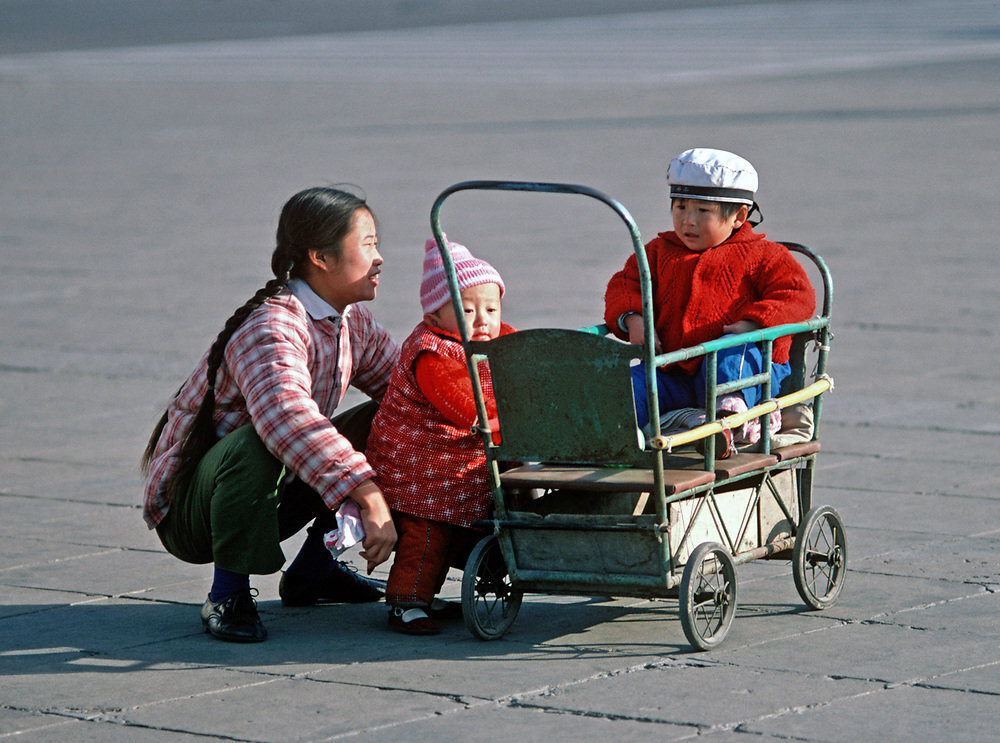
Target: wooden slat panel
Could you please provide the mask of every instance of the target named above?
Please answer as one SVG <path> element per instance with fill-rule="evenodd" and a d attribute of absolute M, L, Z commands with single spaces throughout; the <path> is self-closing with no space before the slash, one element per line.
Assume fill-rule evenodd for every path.
<path fill-rule="evenodd" d="M 727 459 L 716 461 L 716 473 L 719 479 L 725 479 L 778 463 L 778 457 L 772 454 L 750 453 L 738 453 Z"/>
<path fill-rule="evenodd" d="M 809 441 L 800 443 L 793 444 L 773 450 L 772 452 L 778 459 L 778 461 L 784 461 L 798 457 L 813 454 L 819 452 L 821 447 L 819 441 Z"/>
<path fill-rule="evenodd" d="M 505 487 L 520 488 L 560 488 L 580 490 L 615 492 L 647 491 L 653 489 L 653 471 L 649 469 L 627 468 L 601 468 L 532 464 L 509 470 L 501 474 L 501 481 Z M 664 470 L 665 490 L 668 495 L 684 490 L 713 482 L 715 474 L 701 470 Z"/>

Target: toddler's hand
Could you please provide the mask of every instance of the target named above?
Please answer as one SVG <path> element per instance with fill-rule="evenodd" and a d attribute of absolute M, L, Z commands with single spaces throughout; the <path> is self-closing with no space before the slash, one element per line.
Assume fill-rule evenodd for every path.
<path fill-rule="evenodd" d="M 750 320 L 741 320 L 734 323 L 724 326 L 722 331 L 726 334 L 731 334 L 735 335 L 761 329 L 761 326 L 755 322 Z"/>
<path fill-rule="evenodd" d="M 623 323 L 628 332 L 628 339 L 630 344 L 641 345 L 644 343 L 644 337 L 643 318 L 641 314 L 630 314 L 624 319 Z M 658 354 L 662 352 L 662 348 L 658 337 L 654 336 L 654 352 Z"/>

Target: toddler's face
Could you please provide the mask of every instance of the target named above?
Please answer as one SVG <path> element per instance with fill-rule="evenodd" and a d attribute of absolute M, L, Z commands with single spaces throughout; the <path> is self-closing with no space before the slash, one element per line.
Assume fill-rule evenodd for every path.
<path fill-rule="evenodd" d="M 741 226 L 746 217 L 746 212 L 742 209 L 738 210 L 731 216 L 727 218 L 722 217 L 719 203 L 695 199 L 673 198 L 671 209 L 675 233 L 689 250 L 696 252 L 702 252 L 717 246 L 729 238 L 734 230 Z"/>
<path fill-rule="evenodd" d="M 499 284 L 489 283 L 467 288 L 461 291 L 461 298 L 470 340 L 491 340 L 499 335 L 501 324 L 501 298 Z M 458 335 L 459 327 L 450 299 L 445 305 L 433 313 L 425 314 L 425 319 L 439 328 Z"/>

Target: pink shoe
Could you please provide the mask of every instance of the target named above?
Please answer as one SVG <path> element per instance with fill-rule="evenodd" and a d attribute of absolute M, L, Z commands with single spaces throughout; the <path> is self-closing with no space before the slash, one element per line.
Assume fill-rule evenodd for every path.
<path fill-rule="evenodd" d="M 735 442 L 751 444 L 758 442 L 761 437 L 761 428 L 759 418 L 755 418 L 748 421 L 739 429 L 733 429 Z M 718 402 L 718 408 L 720 417 L 724 410 L 726 415 L 744 413 L 749 409 L 742 395 L 732 394 L 721 397 Z M 774 410 L 769 415 L 769 427 L 772 435 L 778 432 L 781 427 L 781 410 Z"/>
<path fill-rule="evenodd" d="M 776 409 L 769 414 L 769 429 L 772 436 L 780 431 L 782 427 L 782 417 L 780 409 Z"/>
<path fill-rule="evenodd" d="M 724 417 L 729 415 L 745 413 L 749 409 L 742 395 L 736 394 L 731 394 L 724 396 L 717 401 L 717 417 Z M 759 439 L 759 425 L 756 430 L 757 438 L 751 440 L 747 437 L 753 433 L 751 425 L 757 421 L 753 420 L 744 424 L 741 428 L 733 429 L 733 437 L 735 441 L 740 442 L 750 441 L 750 443 Z"/>

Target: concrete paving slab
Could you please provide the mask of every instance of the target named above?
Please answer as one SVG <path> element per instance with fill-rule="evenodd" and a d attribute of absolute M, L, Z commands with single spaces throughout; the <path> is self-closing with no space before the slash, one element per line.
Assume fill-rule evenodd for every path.
<path fill-rule="evenodd" d="M 950 632 L 947 647 L 942 647 L 931 633 L 901 625 L 862 622 L 846 624 L 826 625 L 797 636 L 778 638 L 766 643 L 738 648 L 720 648 L 713 651 L 713 657 L 745 666 L 811 672 L 820 667 L 831 676 L 870 680 L 892 683 L 924 679 L 994 661 L 1000 658 L 1000 648 L 984 643 L 980 633 Z M 845 652 L 832 656 L 830 650 L 835 647 L 843 648 Z M 856 650 L 863 647 L 863 653 Z"/>
<path fill-rule="evenodd" d="M 972 667 L 938 675 L 920 686 L 930 688 L 945 688 L 963 692 L 974 692 L 994 695 L 1000 692 L 1000 662 L 994 660 L 978 664 Z"/>
<path fill-rule="evenodd" d="M 764 718 L 791 707 L 808 707 L 877 690 L 881 685 L 866 681 L 838 679 L 809 674 L 789 673 L 786 679 L 780 671 L 767 681 L 762 671 L 706 662 L 693 661 L 689 663 L 665 663 L 592 680 L 588 683 L 552 689 L 538 699 L 522 700 L 519 704 L 556 712 L 644 718 L 652 722 L 683 726 L 699 733 L 738 729 L 746 721 Z M 705 694 L 705 689 L 715 689 L 716 693 Z"/>
<path fill-rule="evenodd" d="M 878 552 L 860 560 L 851 557 L 850 562 L 855 569 L 877 572 L 888 575 L 906 575 L 931 579 L 949 579 L 960 580 L 968 584 L 993 587 L 1000 582 L 997 557 L 998 541 L 994 533 L 980 537 L 958 537 L 950 539 L 933 540 L 921 546 L 901 544 L 884 552 Z"/>
<path fill-rule="evenodd" d="M 966 694 L 900 686 L 880 692 L 864 694 L 851 700 L 836 700 L 817 709 L 794 710 L 745 727 L 745 732 L 813 741 L 839 741 L 856 739 L 923 740 L 985 741 L 995 735 L 994 727 L 988 718 L 995 701 L 988 695 Z M 887 707 L 897 712 L 890 716 L 884 714 Z"/>
<path fill-rule="evenodd" d="M 239 685 L 177 700 L 169 705 L 149 705 L 123 712 L 123 719 L 127 724 L 169 728 L 210 737 L 232 736 L 241 739 L 260 741 L 302 741 L 321 740 L 357 731 L 364 727 L 377 727 L 399 719 L 422 718 L 451 713 L 462 708 L 462 701 L 428 693 L 379 690 L 380 703 L 376 706 L 369 705 L 372 689 L 341 684 L 331 684 L 305 679 L 250 675 Z M 279 699 L 285 712 L 280 716 L 268 718 L 255 713 L 262 707 L 271 705 Z M 294 719 L 294 727 L 287 723 Z"/>
<path fill-rule="evenodd" d="M 1000 151 L 1000 39 L 994 6 L 977 0 L 672 4 L 653 13 L 419 29 L 408 23 L 358 34 L 246 35 L 198 13 L 203 0 L 182 0 L 190 43 L 58 53 L 58 45 L 11 53 L 5 42 L 41 43 L 17 25 L 0 24 L 0 255 L 0 492 L 0 686 L 15 684 L 21 707 L 0 699 L 0 734 L 27 740 L 248 740 L 341 737 L 410 740 L 606 739 L 779 737 L 811 740 L 988 738 L 1000 662 L 986 630 L 995 601 L 999 397 L 994 390 L 998 288 L 995 152 Z M 784 563 L 740 568 L 742 606 L 729 639 L 712 654 L 691 654 L 678 624 L 676 603 L 530 596 L 508 635 L 493 644 L 473 640 L 460 623 L 425 641 L 388 632 L 381 605 L 284 610 L 277 601 L 277 576 L 254 577 L 270 640 L 252 648 L 216 642 L 202 633 L 197 614 L 210 580 L 210 566 L 188 566 L 165 555 L 139 518 L 139 455 L 161 410 L 230 313 L 263 282 L 278 206 L 295 190 L 314 183 L 353 182 L 364 186 L 379 214 L 386 278 L 373 311 L 398 338 L 416 323 L 421 251 L 433 197 L 449 183 L 479 177 L 571 181 L 598 187 L 627 204 L 646 238 L 669 226 L 663 171 L 669 154 L 699 143 L 747 154 L 760 171 L 766 233 L 818 248 L 835 272 L 833 393 L 827 397 L 815 501 L 835 505 L 847 522 L 851 559 L 845 594 L 828 612 L 803 612 Z M 599 318 L 604 284 L 628 254 L 626 236 L 605 208 L 564 199 L 492 195 L 451 200 L 443 215 L 448 233 L 499 265 L 509 286 L 504 316 L 519 327 L 589 324 Z M 684 693 L 735 702 L 744 712 L 707 725 L 650 717 L 630 696 L 656 698 L 653 679 L 673 672 L 694 678 Z M 91 28 L 92 18 L 54 12 L 45 23 L 48 40 L 91 34 L 106 46 L 142 27 L 177 33 L 177 23 Z M 243 3 L 239 16 L 252 28 L 263 3 Z M 823 695 L 822 688 L 851 685 L 858 695 Z M 266 10 L 296 16 L 291 0 Z M 128 2 L 130 18 L 154 5 Z M 510 18 L 530 8 L 505 2 Z"/>
<path fill-rule="evenodd" d="M 685 740 L 696 734 L 696 728 L 650 720 L 642 715 L 619 714 L 613 715 L 581 714 L 526 704 L 522 705 L 518 700 L 504 700 L 503 702 L 475 705 L 457 715 L 441 715 L 418 720 L 408 720 L 401 723 L 365 731 L 366 738 L 377 743 L 391 743 L 400 739 L 452 741 L 475 740 L 502 730 L 507 739 L 524 740 L 585 740 L 648 741 L 653 734 L 661 741 Z"/>
<path fill-rule="evenodd" d="M 460 621 L 446 624 L 441 635 L 428 638 L 398 638 L 387 629 L 384 606 L 370 605 L 359 607 L 325 607 L 308 610 L 282 611 L 282 623 L 290 623 L 284 637 L 295 647 L 299 641 L 293 638 L 334 631 L 338 627 L 353 634 L 347 650 L 336 645 L 316 651 L 322 653 L 319 657 L 331 662 L 390 661 L 398 656 L 415 662 L 461 661 L 466 660 L 545 661 L 551 673 L 562 674 L 565 670 L 558 661 L 592 656 L 599 662 L 619 662 L 612 657 L 646 657 L 676 647 L 682 636 L 668 604 L 644 602 L 636 607 L 633 599 L 606 600 L 583 597 L 553 597 L 533 594 L 525 597 L 525 602 L 512 628 L 499 641 L 483 642 L 471 636 Z M 631 622 L 648 623 L 649 631 L 619 626 Z M 371 673 L 384 674 L 386 670 L 376 670 Z M 357 673 L 367 673 L 363 667 Z"/>
<path fill-rule="evenodd" d="M 79 599 L 79 594 L 73 592 L 45 591 L 32 588 L 24 588 L 6 585 L 0 585 L 0 617 L 12 617 L 24 614 L 30 614 L 39 609 L 43 610 L 56 606 L 64 606 Z"/>
<path fill-rule="evenodd" d="M 4 498 L 4 514 L 16 538 L 56 543 L 98 546 L 125 546 L 136 549 L 162 549 L 155 534 L 146 529 L 142 521 L 141 511 L 136 505 L 122 506 L 104 501 L 76 501 L 54 498 L 49 494 L 40 494 L 30 497 L 7 494 Z M 58 541 L 52 537 L 56 534 L 60 535 Z"/>
<path fill-rule="evenodd" d="M 63 715 L 39 715 L 32 718 L 40 721 L 40 726 L 17 733 L 25 736 L 34 743 L 57 743 L 68 740 L 92 743 L 162 743 L 166 741 L 178 741 L 182 743 L 193 743 L 204 738 L 172 730 L 155 730 L 123 725 L 119 722 L 102 719 L 101 715 L 92 715 L 84 713 L 75 716 Z"/>
<path fill-rule="evenodd" d="M 814 497 L 814 504 L 828 504 L 834 506 L 845 522 L 845 529 L 850 543 L 850 528 L 856 525 L 862 528 L 882 527 L 887 530 L 899 529 L 911 533 L 959 537 L 993 533 L 993 525 L 1000 523 L 1000 506 L 997 499 L 918 492 L 884 491 L 861 483 L 850 485 L 851 476 L 845 474 L 843 482 L 835 485 L 829 482 L 830 476 L 823 488 L 817 488 L 818 497 Z M 837 492 L 824 497 L 832 488 L 837 488 Z"/>
<path fill-rule="evenodd" d="M 52 656 L 57 667 L 79 654 L 109 657 L 127 661 L 134 647 L 144 656 L 150 652 L 148 645 L 182 637 L 198 637 L 202 630 L 196 611 L 191 617 L 191 607 L 140 601 L 131 601 L 118 599 L 32 606 L 31 610 L 5 619 L 5 631 L 2 643 L 6 667 L 15 670 L 19 668 L 45 668 Z"/>
<path fill-rule="evenodd" d="M 823 463 L 824 468 L 817 477 L 824 487 L 838 487 L 856 489 L 876 493 L 894 494 L 898 493 L 955 496 L 968 499 L 998 500 L 994 485 L 996 478 L 988 460 L 982 461 L 925 463 L 916 461 L 883 462 L 869 458 L 843 457 L 834 452 L 828 452 Z M 956 510 L 967 511 L 971 509 L 955 505 Z"/>
<path fill-rule="evenodd" d="M 125 508 L 134 507 L 137 502 L 135 495 L 140 489 L 137 468 L 133 462 L 120 469 L 121 463 L 116 462 L 112 465 L 71 459 L 56 461 L 51 461 L 32 453 L 11 457 L 9 469 L 9 477 L 4 492 L 17 497 L 38 497 L 54 500 L 113 504 Z M 46 432 L 40 431 L 37 436 L 44 437 Z M 111 445 L 112 450 L 119 448 Z"/>
<path fill-rule="evenodd" d="M 997 636 L 996 625 L 996 618 L 1000 605 L 1000 592 L 984 590 L 970 594 L 894 612 L 887 619 L 893 623 L 925 631 L 936 632 L 948 631 L 971 635 L 980 635 L 985 642 L 995 641 Z"/>
<path fill-rule="evenodd" d="M 65 735 L 66 727 L 71 723 L 64 718 L 54 715 L 43 714 L 32 710 L 21 711 L 8 705 L 0 711 L 0 735 L 14 733 L 29 736 L 31 740 L 42 740 L 42 736 L 58 729 L 61 735 Z M 59 740 L 66 740 L 63 736 Z"/>
<path fill-rule="evenodd" d="M 843 591 L 836 604 L 821 611 L 809 609 L 798 594 L 790 575 L 759 582 L 742 581 L 742 573 L 738 571 L 739 607 L 736 620 L 742 628 L 752 616 L 757 618 L 766 626 L 761 634 L 765 639 L 768 635 L 766 625 L 771 624 L 770 636 L 781 636 L 787 631 L 809 632 L 817 628 L 802 620 L 810 619 L 820 622 L 851 622 L 872 620 L 936 603 L 975 597 L 987 592 L 983 587 L 960 580 L 948 580 L 935 577 L 905 577 L 849 568 Z M 744 640 L 751 641 L 752 636 L 744 634 Z"/>
<path fill-rule="evenodd" d="M 5 567 L 0 570 L 0 574 L 28 570 L 39 565 L 56 562 L 79 559 L 88 555 L 95 554 L 95 548 L 89 545 L 67 544 L 52 545 L 37 539 L 16 537 L 5 541 L 0 556 Z M 44 556 L 39 554 L 39 548 L 45 546 Z"/>
<path fill-rule="evenodd" d="M 102 657 L 89 654 L 83 654 L 66 662 L 65 666 L 57 671 L 40 670 L 36 673 L 11 674 L 8 697 L 5 703 L 17 708 L 31 709 L 41 707 L 48 714 L 71 714 L 76 710 L 90 710 L 108 718 L 119 717 L 130 710 L 148 705 L 170 705 L 172 700 L 190 699 L 215 694 L 227 689 L 238 689 L 264 677 L 240 670 L 203 664 L 181 663 L 148 665 L 132 659 Z M 40 684 L 47 689 L 44 705 L 30 695 Z"/>
<path fill-rule="evenodd" d="M 97 548 L 76 557 L 69 562 L 61 560 L 44 560 L 36 563 L 13 568 L 4 572 L 3 580 L 11 585 L 30 586 L 48 589 L 75 591 L 85 596 L 113 596 L 143 591 L 150 586 L 149 576 L 157 574 L 156 570 L 170 559 L 165 553 L 127 551 L 117 548 Z M 204 567 L 190 565 L 191 571 L 197 570 L 204 575 Z"/>
<path fill-rule="evenodd" d="M 907 428 L 904 436 L 884 436 L 879 440 L 877 448 L 863 449 L 863 445 L 872 443 L 866 438 L 850 434 L 849 427 L 857 428 L 858 424 L 867 424 L 867 419 L 860 416 L 860 410 L 846 410 L 843 405 L 867 401 L 872 404 L 872 396 L 852 395 L 844 399 L 839 396 L 828 398 L 833 423 L 829 423 L 824 412 L 824 433 L 830 435 L 831 441 L 824 440 L 824 451 L 831 450 L 836 453 L 880 460 L 887 465 L 894 467 L 903 462 L 921 462 L 926 465 L 935 465 L 939 462 L 956 463 L 987 461 L 994 452 L 993 437 L 986 433 L 976 435 L 968 429 L 947 429 L 931 424 L 918 427 Z M 848 429 L 845 433 L 837 429 L 841 426 Z"/>

